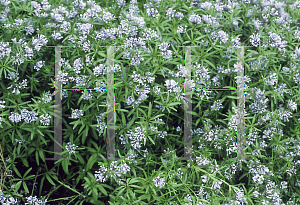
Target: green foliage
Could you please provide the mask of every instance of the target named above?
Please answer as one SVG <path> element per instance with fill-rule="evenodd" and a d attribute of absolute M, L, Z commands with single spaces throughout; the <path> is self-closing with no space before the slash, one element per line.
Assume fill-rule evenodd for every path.
<path fill-rule="evenodd" d="M 140 13 L 136 15 L 134 5 L 125 4 L 125 9 L 119 1 L 106 1 L 94 2 L 102 7 L 96 8 L 98 17 L 88 17 L 93 6 L 84 1 L 75 7 L 76 2 L 49 1 L 51 8 L 48 12 L 46 3 L 41 12 L 49 16 L 41 17 L 34 2 L 10 0 L 7 5 L 0 6 L 3 16 L 0 32 L 1 43 L 9 42 L 8 46 L 0 45 L 0 138 L 1 144 L 0 157 L 1 189 L 5 196 L 9 195 L 25 203 L 26 197 L 33 196 L 46 200 L 46 204 L 59 203 L 80 205 L 85 204 L 236 204 L 244 203 L 253 204 L 274 203 L 268 193 L 277 192 L 279 203 L 297 204 L 300 197 L 297 187 L 299 183 L 299 128 L 300 115 L 297 109 L 300 102 L 299 71 L 299 57 L 298 11 L 292 8 L 293 1 L 285 2 L 286 7 L 277 2 L 268 10 L 265 2 L 235 2 L 226 7 L 227 2 L 213 2 L 211 6 L 202 2 L 173 0 L 153 1 L 135 1 Z M 236 65 L 238 52 L 234 44 L 238 43 L 244 46 L 245 106 L 245 160 L 237 161 L 235 157 L 237 133 L 236 118 Z M 107 154 L 108 127 L 107 118 L 107 65 L 108 55 L 106 45 L 115 45 L 114 56 L 114 121 L 116 161 L 109 160 Z M 192 91 L 192 160 L 182 159 L 186 147 L 185 136 L 186 102 L 184 92 L 188 88 L 183 70 L 186 59 L 185 48 L 177 46 L 199 46 L 191 48 L 193 88 L 202 88 Z M 61 99 L 62 131 L 61 153 L 56 153 L 56 130 L 54 126 L 57 108 L 53 91 L 59 86 L 54 78 L 55 48 L 47 48 L 46 45 L 69 45 L 61 48 L 62 73 L 72 78 L 62 83 L 63 95 Z M 54 12 L 60 5 L 70 12 L 74 8 L 78 15 L 70 14 L 68 19 L 63 10 Z M 277 17 L 285 14 L 277 11 L 280 7 L 288 12 L 292 22 Z M 148 8 L 153 8 L 160 15 L 152 17 Z M 253 34 L 259 35 L 258 45 L 254 46 Z M 76 110 L 83 111 L 83 116 L 72 117 Z M 49 113 L 49 124 L 43 124 L 43 118 Z M 62 26 L 69 23 L 70 27 L 63 32 Z M 174 16 L 168 17 L 171 12 L 169 8 L 176 10 Z M 61 33 L 62 39 L 54 39 L 55 34 Z M 39 61 L 44 61 L 45 65 L 38 69 Z M 12 42 L 13 38 L 23 41 L 18 44 Z M 216 4 L 225 6 L 218 12 Z M 119 27 L 118 34 L 109 29 Z M 83 87 L 94 91 L 77 90 Z M 31 121 L 35 112 L 38 119 Z M 30 118 L 24 110 L 32 112 Z M 276 189 L 269 190 L 274 182 Z M 83 76 L 88 80 L 81 84 Z M 264 20 L 262 13 L 269 14 Z M 27 33 L 32 25 L 34 31 Z M 179 11 L 184 15 L 181 20 Z"/>

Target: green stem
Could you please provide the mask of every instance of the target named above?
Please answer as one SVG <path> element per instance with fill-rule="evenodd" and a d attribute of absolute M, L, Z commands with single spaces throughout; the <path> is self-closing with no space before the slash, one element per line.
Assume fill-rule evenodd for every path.
<path fill-rule="evenodd" d="M 49 200 L 46 201 L 49 202 L 61 200 L 68 200 L 66 199 L 71 198 L 75 196 L 71 196 L 69 197 L 59 198 L 51 200 L 47 201 Z M 76 197 L 80 196 L 78 195 L 76 196 L 74 197 Z M 69 201 L 68 205 L 70 203 Z M 74 200 L 74 199 L 73 198 L 73 200 Z"/>
<path fill-rule="evenodd" d="M 32 189 L 31 197 L 32 195 L 33 197 L 33 192 L 36 181 L 39 170 L 37 170 L 37 172 L 34 182 Z"/>
<path fill-rule="evenodd" d="M 85 196 L 77 191 L 78 190 L 72 189 L 74 188 L 69 187 L 63 183 L 58 180 L 54 179 L 62 185 L 76 193 L 84 197 L 85 198 L 87 197 Z"/>

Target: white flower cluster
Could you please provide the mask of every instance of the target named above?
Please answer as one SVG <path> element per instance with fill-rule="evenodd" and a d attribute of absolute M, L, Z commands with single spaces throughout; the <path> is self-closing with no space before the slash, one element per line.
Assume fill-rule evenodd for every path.
<path fill-rule="evenodd" d="M 143 37 L 143 40 L 152 40 L 154 38 L 159 38 L 159 35 L 156 33 L 158 32 L 150 28 L 145 28 L 145 30 L 141 32 L 141 36 Z"/>
<path fill-rule="evenodd" d="M 0 109 L 4 109 L 5 107 L 5 105 L 1 105 L 1 104 L 5 104 L 5 101 L 0 101 Z"/>
<path fill-rule="evenodd" d="M 162 173 L 160 173 L 157 177 L 153 178 L 154 183 L 155 181 L 155 186 L 158 187 L 162 188 L 165 184 L 165 178 L 161 177 L 161 174 L 164 174 Z"/>
<path fill-rule="evenodd" d="M 294 37 L 299 40 L 300 40 L 300 31 L 298 30 L 296 30 L 294 34 Z"/>
<path fill-rule="evenodd" d="M 205 1 L 207 2 L 201 3 L 198 5 L 199 10 L 200 9 L 204 9 L 209 10 L 214 7 L 213 6 L 212 2 L 211 2 Z"/>
<path fill-rule="evenodd" d="M 289 122 L 289 118 L 291 118 L 291 115 L 292 113 L 288 111 L 284 111 L 281 107 L 281 109 L 279 109 L 279 114 L 278 115 L 281 121 L 282 119 L 285 123 L 286 121 Z"/>
<path fill-rule="evenodd" d="M 281 94 L 279 95 L 283 95 L 283 93 L 289 93 L 291 96 L 291 91 L 288 91 L 284 90 L 288 87 L 287 86 L 285 83 L 281 83 L 281 85 L 275 89 L 275 92 Z"/>
<path fill-rule="evenodd" d="M 36 40 L 33 36 L 32 39 L 32 46 L 33 46 L 35 51 L 40 51 L 41 47 L 46 45 L 48 42 L 47 38 L 43 35 L 39 34 L 38 33 L 38 37 Z"/>
<path fill-rule="evenodd" d="M 269 45 L 272 47 L 277 47 L 280 51 L 284 51 L 284 47 L 286 46 L 287 42 L 288 41 L 282 40 L 282 39 L 278 34 L 270 32 L 268 32 L 269 40 Z"/>
<path fill-rule="evenodd" d="M 69 154 L 74 153 L 75 153 L 76 147 L 79 147 L 75 145 L 76 144 L 71 145 L 71 141 L 70 143 L 69 141 L 65 147 Z"/>
<path fill-rule="evenodd" d="M 264 180 L 264 175 L 273 175 L 273 174 L 269 169 L 269 168 L 263 165 L 259 165 L 259 161 L 253 162 L 253 160 L 248 161 L 251 162 L 247 166 L 249 169 L 249 173 L 255 174 L 254 175 L 252 179 L 253 179 L 254 183 L 258 184 L 262 184 Z"/>
<path fill-rule="evenodd" d="M 5 205 L 16 204 L 18 203 L 18 201 L 14 199 L 14 198 L 9 195 L 4 196 L 3 192 L 4 191 L 0 190 L 0 200 L 1 204 Z M 45 201 L 41 200 L 38 200 L 36 196 L 32 197 L 32 196 L 28 197 L 25 197 L 27 202 L 27 203 L 24 204 L 27 205 L 45 205 L 47 201 L 47 198 Z"/>
<path fill-rule="evenodd" d="M 213 106 L 211 106 L 211 109 L 217 111 L 218 111 L 223 108 L 222 103 L 221 104 L 220 100 L 218 100 L 214 102 Z"/>
<path fill-rule="evenodd" d="M 197 156 L 196 159 L 197 165 L 207 165 L 211 163 L 207 158 L 202 156 L 201 154 L 198 158 Z"/>
<path fill-rule="evenodd" d="M 0 52 L 1 50 L 0 54 L 0 58 L 3 59 L 6 54 L 8 56 L 11 52 L 11 48 L 9 47 L 9 43 L 6 43 L 0 42 Z"/>
<path fill-rule="evenodd" d="M 131 131 L 127 131 L 127 134 L 129 137 L 131 145 L 134 149 L 138 149 L 140 150 L 142 146 L 142 141 L 146 142 L 145 134 L 145 130 L 140 127 L 136 127 L 135 130 L 135 132 Z"/>
<path fill-rule="evenodd" d="M 204 18 L 202 20 L 204 24 L 211 25 L 214 21 L 215 23 L 215 17 L 213 17 L 210 15 L 205 15 L 201 18 Z"/>
<path fill-rule="evenodd" d="M 17 143 L 21 144 L 26 141 L 24 140 L 15 139 L 15 142 L 19 142 Z"/>
<path fill-rule="evenodd" d="M 259 45 L 260 41 L 260 35 L 259 34 L 255 34 L 255 33 L 251 35 L 250 38 L 250 43 L 255 47 L 257 47 Z"/>
<path fill-rule="evenodd" d="M 245 197 L 243 188 L 241 186 L 239 191 L 234 190 L 236 193 L 236 201 L 241 202 L 244 204 L 245 203 L 247 203 L 247 201 Z"/>
<path fill-rule="evenodd" d="M 15 122 L 20 122 L 23 118 L 26 123 L 30 123 L 37 120 L 39 118 L 35 116 L 38 114 L 34 111 L 30 112 L 25 109 L 22 109 L 21 114 L 15 113 L 16 112 L 11 112 L 11 114 L 8 118 L 10 121 Z"/>
<path fill-rule="evenodd" d="M 187 26 L 185 24 L 185 28 L 184 28 L 181 26 L 178 27 L 177 33 L 186 33 Z"/>
<path fill-rule="evenodd" d="M 167 132 L 165 131 L 159 131 L 158 135 L 156 136 L 158 137 L 165 138 L 163 137 L 167 136 Z"/>
<path fill-rule="evenodd" d="M 97 131 L 101 134 L 102 133 L 101 130 L 106 127 L 106 123 L 104 122 L 103 122 L 105 118 L 105 113 L 101 113 L 99 114 L 101 115 L 97 116 Z"/>
<path fill-rule="evenodd" d="M 193 14 L 189 17 L 189 20 L 191 23 L 199 25 L 201 22 L 201 17 L 199 15 L 195 14 L 191 13 Z"/>
<path fill-rule="evenodd" d="M 113 161 L 110 165 L 110 166 L 108 169 L 106 166 L 102 165 L 100 165 L 100 167 L 99 171 L 95 171 L 95 173 L 94 175 L 96 179 L 96 181 L 100 181 L 102 183 L 106 181 L 109 177 L 111 177 L 115 176 L 117 179 L 117 183 L 120 184 L 123 179 L 120 179 L 122 175 L 124 175 L 128 173 L 126 172 L 130 172 L 130 166 L 129 166 L 125 163 L 118 166 L 117 165 L 117 161 Z"/>
<path fill-rule="evenodd" d="M 160 95 L 161 94 L 160 90 L 162 89 L 157 86 L 155 86 L 154 85 L 153 90 L 156 95 Z"/>
<path fill-rule="evenodd" d="M 34 69 L 38 71 L 44 66 L 45 66 L 45 61 L 39 61 L 34 64 Z"/>
<path fill-rule="evenodd" d="M 148 16 L 156 18 L 158 18 L 160 15 L 156 9 L 154 8 L 148 8 L 146 11 L 148 15 Z"/>
<path fill-rule="evenodd" d="M 85 90 L 86 91 L 82 91 L 82 99 L 86 100 L 91 99 L 93 95 L 92 94 L 92 90 L 88 90 L 91 92 L 89 92 Z"/>
<path fill-rule="evenodd" d="M 176 18 L 178 18 L 178 20 L 182 20 L 184 17 L 183 13 L 181 12 L 177 12 L 175 15 Z"/>
<path fill-rule="evenodd" d="M 30 196 L 31 197 L 26 197 L 27 201 L 28 202 L 24 204 L 27 205 L 45 205 L 47 201 L 47 199 L 44 201 L 40 199 L 39 201 L 35 195 L 34 197 Z"/>
<path fill-rule="evenodd" d="M 160 53 L 163 55 L 165 60 L 171 59 L 172 57 L 172 52 L 171 50 L 167 50 L 167 49 L 169 46 L 169 44 L 167 42 L 163 42 L 163 43 L 159 45 L 159 49 L 163 52 Z"/>
<path fill-rule="evenodd" d="M 12 93 L 16 93 L 16 95 L 19 95 L 20 93 L 19 89 L 24 88 L 27 86 L 27 79 L 26 79 L 22 81 L 23 82 L 18 84 L 20 85 L 16 84 L 14 84 L 8 87 L 7 89 L 13 88 L 13 89 Z M 16 83 L 19 79 L 19 73 L 13 72 L 11 74 L 9 73 L 7 78 L 14 81 Z"/>
<path fill-rule="evenodd" d="M 288 103 L 289 105 L 288 104 L 289 109 L 294 110 L 292 111 L 297 110 L 297 104 L 294 102 L 292 102 L 291 98 Z"/>
<path fill-rule="evenodd" d="M 261 91 L 260 89 L 257 89 L 256 93 L 255 91 L 255 96 L 254 100 L 255 99 L 254 103 L 250 104 L 249 108 L 250 108 L 253 113 L 259 113 L 257 112 L 261 113 L 265 112 L 267 108 L 267 105 L 266 105 L 269 100 L 265 95 L 264 97 L 264 92 L 266 91 Z M 252 99 L 252 96 L 249 97 Z"/>
<path fill-rule="evenodd" d="M 109 169 L 104 166 L 104 165 L 100 165 L 100 169 L 98 169 L 102 171 L 95 171 L 96 175 L 95 173 L 94 175 L 96 179 L 96 181 L 100 181 L 102 183 L 106 181 L 108 177 L 108 175 L 106 174 L 108 170 Z"/>
<path fill-rule="evenodd" d="M 168 8 L 167 12 L 166 10 L 166 15 L 170 20 L 173 16 L 174 18 L 174 15 L 176 11 L 177 10 L 175 10 L 172 8 Z"/>
<path fill-rule="evenodd" d="M 83 113 L 82 112 L 84 111 L 76 109 L 71 111 L 73 112 L 72 113 L 71 118 L 79 118 L 79 116 L 83 116 Z"/>
<path fill-rule="evenodd" d="M 35 116 L 38 115 L 35 111 L 30 112 L 25 109 L 23 109 L 21 110 L 21 114 L 22 120 L 23 118 L 26 123 L 30 123 L 37 120 L 39 118 Z"/>
<path fill-rule="evenodd" d="M 62 33 L 56 33 L 56 31 L 53 31 L 55 32 L 51 35 L 54 41 L 56 41 L 61 39 L 64 37 L 60 34 Z"/>
<path fill-rule="evenodd" d="M 267 77 L 270 79 L 264 78 L 263 78 L 267 85 L 273 85 L 277 82 L 278 78 L 275 72 L 271 72 L 270 70 L 269 75 L 271 76 Z"/>
<path fill-rule="evenodd" d="M 78 74 L 82 71 L 79 70 L 83 68 L 83 65 L 80 58 L 78 58 L 74 61 L 73 68 L 74 66 L 74 70 L 73 71 L 77 74 Z"/>
<path fill-rule="evenodd" d="M 225 174 L 225 178 L 228 179 L 228 180 L 233 178 L 232 175 L 236 175 L 235 174 L 237 170 L 241 170 L 240 167 L 240 165 L 236 166 L 236 165 L 234 162 L 232 165 L 228 167 L 228 166 L 227 164 L 228 169 L 226 169 Z"/>
<path fill-rule="evenodd" d="M 165 85 L 167 88 L 169 92 L 177 92 L 179 91 L 179 87 L 177 82 L 176 81 L 172 79 L 173 80 L 166 80 Z"/>
<path fill-rule="evenodd" d="M 48 92 L 42 94 L 41 99 L 45 102 L 43 103 L 47 103 L 51 102 L 52 98 L 50 91 L 46 91 Z M 40 101 L 37 103 L 41 103 L 41 101 Z"/>

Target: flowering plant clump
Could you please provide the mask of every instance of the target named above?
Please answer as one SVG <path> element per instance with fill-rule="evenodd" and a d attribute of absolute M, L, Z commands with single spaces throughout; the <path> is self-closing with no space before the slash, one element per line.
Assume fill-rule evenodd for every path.
<path fill-rule="evenodd" d="M 300 204 L 299 186 L 300 144 L 300 94 L 299 77 L 300 42 L 299 1 L 235 0 L 230 1 L 162 0 L 121 0 L 105 1 L 81 0 L 70 1 L 38 0 L 34 1 L 16 0 L 1 0 L 0 61 L 0 175 L 0 200 L 1 204 L 131 204 L 224 204 L 270 204 L 279 205 Z M 244 92 L 244 104 L 236 101 L 242 88 L 238 85 L 240 64 L 238 55 L 241 47 L 244 52 L 242 60 Z M 114 147 L 115 159 L 108 152 L 112 126 L 115 139 Z M 191 120 L 187 122 L 186 100 L 191 96 Z M 240 104 L 244 105 L 243 122 L 239 123 Z M 186 132 L 191 134 L 191 147 L 186 147 Z M 189 60 L 190 53 L 191 79 L 187 79 Z M 243 143 L 244 158 L 239 161 L 241 147 Z M 236 137 L 240 135 L 241 123 L 244 128 L 242 138 Z M 110 102 L 113 90 L 114 105 Z M 111 70 L 115 76 L 111 83 Z M 190 158 L 183 158 L 188 151 Z M 114 110 L 110 116 L 108 110 Z M 189 131 L 186 125 L 192 125 Z M 113 61 L 113 68 L 108 67 Z"/>

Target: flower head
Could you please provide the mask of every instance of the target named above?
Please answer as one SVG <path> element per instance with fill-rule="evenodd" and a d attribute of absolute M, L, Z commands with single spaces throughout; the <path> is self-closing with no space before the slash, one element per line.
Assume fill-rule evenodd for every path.
<path fill-rule="evenodd" d="M 78 118 L 79 116 L 83 116 L 82 110 L 74 109 L 76 110 L 72 110 L 72 114 L 71 118 Z"/>
<path fill-rule="evenodd" d="M 66 146 L 65 145 L 66 150 L 70 153 L 68 154 L 75 153 L 76 147 L 79 147 L 74 145 L 76 144 L 71 145 L 71 142 L 68 142 Z"/>

